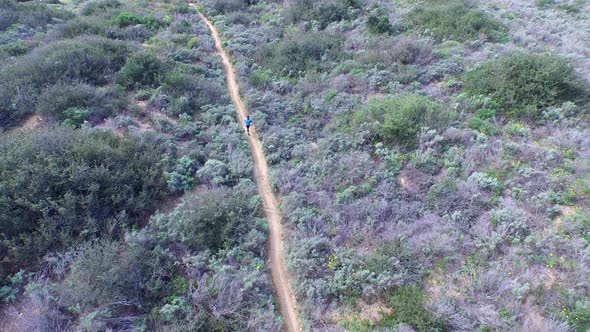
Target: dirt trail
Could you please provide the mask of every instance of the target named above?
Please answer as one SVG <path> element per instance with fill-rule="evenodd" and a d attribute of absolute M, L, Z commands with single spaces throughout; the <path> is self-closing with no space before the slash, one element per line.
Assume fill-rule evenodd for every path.
<path fill-rule="evenodd" d="M 289 331 L 302 331 L 298 318 L 295 298 L 291 290 L 287 269 L 283 253 L 283 231 L 281 221 L 281 215 L 276 198 L 271 188 L 268 173 L 268 168 L 261 144 L 258 138 L 256 131 L 251 128 L 251 136 L 247 136 L 253 158 L 256 186 L 263 200 L 264 211 L 269 227 L 269 259 L 272 279 L 276 294 L 279 300 L 280 311 L 284 320 L 284 330 Z M 226 81 L 231 98 L 236 107 L 238 120 L 245 129 L 243 120 L 248 114 L 246 106 L 240 96 L 235 73 L 228 55 L 222 46 L 221 40 L 215 27 L 200 11 L 199 14 L 209 28 L 214 39 L 216 47 L 221 56 L 226 77 Z M 197 8 L 195 4 L 190 5 Z"/>

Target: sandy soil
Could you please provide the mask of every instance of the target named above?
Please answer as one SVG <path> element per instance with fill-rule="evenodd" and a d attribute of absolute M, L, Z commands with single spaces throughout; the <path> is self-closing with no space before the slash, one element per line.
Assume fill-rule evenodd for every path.
<path fill-rule="evenodd" d="M 9 131 L 26 130 L 30 130 L 40 126 L 43 119 L 37 115 L 33 114 L 25 119 L 21 124 L 9 130 Z"/>
<path fill-rule="evenodd" d="M 257 188 L 263 200 L 263 209 L 269 225 L 269 260 L 271 271 L 271 275 L 276 294 L 279 300 L 279 306 L 284 322 L 284 330 L 289 331 L 302 331 L 301 325 L 298 318 L 296 301 L 291 288 L 283 252 L 283 231 L 281 222 L 282 218 L 276 198 L 271 188 L 268 173 L 268 168 L 261 144 L 255 129 L 251 128 L 251 135 L 247 136 L 254 163 L 254 171 Z M 211 31 L 217 49 L 221 56 L 222 62 L 226 76 L 226 81 L 231 98 L 237 110 L 238 121 L 244 126 L 244 119 L 248 113 L 246 106 L 240 96 L 235 73 L 228 55 L 222 46 L 221 40 L 215 27 L 204 15 L 198 12 Z M 196 8 L 195 4 L 190 5 Z"/>

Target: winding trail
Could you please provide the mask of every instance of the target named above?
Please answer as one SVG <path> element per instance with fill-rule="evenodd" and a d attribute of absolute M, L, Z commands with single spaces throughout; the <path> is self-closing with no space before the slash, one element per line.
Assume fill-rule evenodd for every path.
<path fill-rule="evenodd" d="M 269 227 L 269 237 L 268 241 L 271 276 L 274 288 L 279 301 L 279 308 L 284 321 L 284 330 L 296 332 L 302 331 L 301 325 L 298 318 L 296 301 L 291 289 L 285 259 L 283 253 L 283 230 L 281 222 L 282 218 L 276 197 L 271 188 L 268 173 L 268 168 L 261 144 L 255 129 L 251 128 L 251 136 L 247 136 L 253 159 L 256 186 L 263 201 L 263 208 Z M 232 100 L 236 108 L 238 121 L 245 128 L 243 119 L 247 116 L 248 112 L 244 102 L 241 98 L 234 70 L 227 53 L 223 48 L 219 34 L 213 24 L 199 11 L 197 5 L 189 4 L 196 9 L 203 20 L 208 26 L 215 41 L 215 46 L 221 57 L 223 66 L 226 76 L 226 82 Z"/>

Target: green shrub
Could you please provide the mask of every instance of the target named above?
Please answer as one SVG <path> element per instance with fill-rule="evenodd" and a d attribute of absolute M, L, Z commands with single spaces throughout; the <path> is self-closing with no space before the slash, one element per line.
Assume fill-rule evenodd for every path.
<path fill-rule="evenodd" d="M 473 116 L 469 118 L 467 124 L 469 128 L 490 135 L 497 134 L 498 130 L 491 121 L 496 115 L 497 110 L 493 109 L 489 109 L 481 109 L 476 112 Z"/>
<path fill-rule="evenodd" d="M 97 307 L 117 309 L 118 304 L 126 309 L 147 307 L 157 302 L 171 291 L 170 275 L 174 273 L 175 269 L 171 261 L 158 249 L 149 250 L 139 245 L 128 246 L 124 243 L 105 241 L 88 242 L 75 250 L 73 260 L 70 268 L 71 272 L 66 279 L 65 283 L 71 297 L 69 301 L 82 312 L 96 310 Z"/>
<path fill-rule="evenodd" d="M 184 156 L 180 158 L 175 168 L 170 172 L 166 172 L 167 181 L 170 188 L 173 192 L 183 192 L 190 189 L 195 183 L 195 174 L 197 170 L 197 166 L 194 160 L 193 160 L 188 156 Z M 187 122 L 188 119 L 192 119 L 189 114 L 183 113 L 183 116 L 179 117 L 184 119 L 183 122 Z"/>
<path fill-rule="evenodd" d="M 446 330 L 446 325 L 442 319 L 435 316 L 424 307 L 424 296 L 420 287 L 416 285 L 410 285 L 408 286 L 403 286 L 392 291 L 386 296 L 388 304 L 392 309 L 390 313 L 384 315 L 380 321 L 375 325 L 378 327 L 385 327 L 392 328 L 401 323 L 409 325 L 419 331 L 441 331 Z"/>
<path fill-rule="evenodd" d="M 573 326 L 576 332 L 583 332 L 587 331 L 590 326 L 590 300 L 586 299 L 587 300 L 579 300 L 574 303 L 570 303 L 567 308 L 563 310 L 562 314 L 571 326 Z"/>
<path fill-rule="evenodd" d="M 498 130 L 491 121 L 479 118 L 480 117 L 474 116 L 468 119 L 467 125 L 469 128 L 480 132 L 488 135 L 492 135 L 497 134 Z"/>
<path fill-rule="evenodd" d="M 447 2 L 443 1 L 429 0 L 426 4 L 420 5 L 414 8 L 403 20 L 404 27 L 421 32 L 429 32 L 437 41 L 452 40 L 464 41 L 469 40 L 478 39 L 483 36 L 492 41 L 501 41 L 507 38 L 507 27 L 484 12 L 474 8 L 465 1 L 451 1 Z"/>
<path fill-rule="evenodd" d="M 562 10 L 569 14 L 572 14 L 579 13 L 582 9 L 585 3 L 586 2 L 582 0 L 578 0 L 573 3 L 563 3 L 559 4 L 556 8 L 560 10 Z"/>
<path fill-rule="evenodd" d="M 368 31 L 374 34 L 379 34 L 390 33 L 394 31 L 393 27 L 389 20 L 387 13 L 380 14 L 372 14 L 368 16 L 365 23 Z"/>
<path fill-rule="evenodd" d="M 430 63 L 432 59 L 432 47 L 428 42 L 418 39 L 414 36 L 401 36 L 397 38 L 385 37 L 378 37 L 369 40 L 364 52 L 359 52 L 355 55 L 358 62 L 371 67 L 381 69 L 385 69 L 404 76 L 403 72 L 409 70 L 409 67 L 399 66 L 412 64 L 423 65 Z"/>
<path fill-rule="evenodd" d="M 285 17 L 289 23 L 295 23 L 312 19 L 315 13 L 313 7 L 315 1 L 309 0 L 297 0 L 290 4 L 285 13 Z"/>
<path fill-rule="evenodd" d="M 111 115 L 116 113 L 124 107 L 126 103 L 124 97 L 113 91 L 109 90 L 99 90 L 92 86 L 84 84 L 71 84 L 59 83 L 44 89 L 39 98 L 37 108 L 37 112 L 45 116 L 52 117 L 58 120 L 63 120 L 70 119 L 71 123 L 79 125 L 85 120 L 96 123 Z M 86 114 L 81 117 L 82 113 Z"/>
<path fill-rule="evenodd" d="M 85 3 L 80 12 L 83 16 L 89 16 L 101 12 L 105 12 L 108 10 L 118 8 L 123 4 L 118 0 L 93 0 Z"/>
<path fill-rule="evenodd" d="M 30 1 L 31 2 L 18 2 L 11 0 L 0 0 L 0 32 L 5 31 L 13 25 L 16 24 L 21 24 L 28 28 L 44 28 L 55 19 L 59 19 L 64 20 L 73 18 L 75 15 L 69 12 L 55 8 L 43 3 Z"/>
<path fill-rule="evenodd" d="M 15 302 L 18 296 L 22 289 L 31 279 L 34 274 L 30 273 L 26 274 L 24 270 L 19 270 L 18 272 L 12 275 L 7 277 L 7 281 L 5 286 L 0 287 L 0 301 L 7 303 L 11 302 Z"/>
<path fill-rule="evenodd" d="M 74 130 L 64 127 L 3 134 L 0 140 L 0 189 L 0 250 L 3 254 L 3 259 L 0 263 L 0 279 L 24 266 L 34 269 L 38 267 L 39 259 L 48 251 L 66 248 L 82 240 L 106 236 L 118 237 L 124 227 L 133 225 L 153 211 L 157 203 L 166 192 L 166 184 L 159 164 L 161 159 L 161 147 L 150 142 L 142 142 L 132 138 L 120 138 L 109 133 Z"/>
<path fill-rule="evenodd" d="M 465 74 L 464 79 L 464 91 L 469 95 L 489 95 L 499 106 L 499 111 L 508 116 L 527 118 L 535 118 L 540 116 L 542 108 L 559 105 L 567 101 L 584 101 L 588 96 L 589 91 L 588 83 L 582 80 L 576 73 L 574 69 L 563 57 L 549 53 L 539 54 L 532 54 L 521 52 L 517 52 L 484 63 Z"/>
<path fill-rule="evenodd" d="M 246 7 L 246 1 L 244 0 L 217 0 L 213 2 L 213 8 L 216 13 L 221 14 L 225 14 L 230 12 L 234 12 L 242 10 Z"/>
<path fill-rule="evenodd" d="M 2 45 L 0 45 L 0 59 L 17 56 L 23 55 L 27 53 L 31 48 L 32 47 L 28 45 L 24 42 L 22 41 L 18 41 L 16 42 L 10 43 Z"/>
<path fill-rule="evenodd" d="M 272 82 L 272 78 L 266 73 L 261 71 L 256 71 L 250 75 L 249 80 L 250 84 L 258 88 L 264 88 L 269 87 Z"/>
<path fill-rule="evenodd" d="M 203 106 L 210 104 L 214 104 L 221 101 L 223 88 L 219 83 L 203 77 L 199 67 L 192 66 L 190 67 L 179 67 L 163 76 L 160 89 L 155 94 L 154 101 L 159 104 L 168 115 L 173 116 L 185 113 L 191 114 L 196 111 L 200 110 Z"/>
<path fill-rule="evenodd" d="M 87 109 L 83 108 L 73 107 L 65 110 L 63 113 L 66 118 L 63 123 L 66 126 L 74 128 L 77 128 L 89 120 L 92 110 Z"/>
<path fill-rule="evenodd" d="M 297 0 L 288 6 L 285 15 L 289 23 L 297 23 L 303 21 L 315 21 L 319 23 L 320 29 L 323 29 L 331 23 L 350 19 L 349 8 L 361 8 L 362 4 L 361 1 L 355 0 L 333 0 L 323 1 L 301 0 Z"/>
<path fill-rule="evenodd" d="M 356 111 L 352 116 L 352 125 L 357 126 L 363 123 L 368 123 L 377 122 L 378 126 L 373 128 L 371 133 L 374 138 L 383 140 L 390 143 L 396 143 L 407 146 L 413 146 L 416 142 L 417 134 L 423 126 L 433 129 L 445 128 L 453 117 L 452 113 L 444 109 L 444 107 L 427 97 L 413 94 L 402 94 L 400 95 L 394 95 L 374 97 L 370 97 L 366 106 Z"/>
<path fill-rule="evenodd" d="M 453 55 L 461 55 L 463 48 L 463 44 L 459 42 L 451 40 L 447 40 L 447 41 L 441 43 L 437 45 L 433 52 L 434 55 L 439 58 L 448 58 Z"/>
<path fill-rule="evenodd" d="M 45 47 L 36 49 L 31 53 L 17 59 L 13 64 L 0 68 L 0 126 L 7 126 L 11 125 L 36 108 L 37 100 L 43 89 L 56 83 L 83 82 L 89 84 L 102 85 L 110 82 L 114 74 L 124 65 L 131 50 L 127 43 L 98 37 L 83 37 L 57 42 Z"/>
<path fill-rule="evenodd" d="M 106 28 L 105 23 L 103 20 L 91 18 L 76 18 L 78 19 L 71 20 L 57 28 L 57 34 L 62 38 L 74 38 L 83 35 L 97 35 L 102 36 L 106 35 Z"/>
<path fill-rule="evenodd" d="M 127 12 L 121 12 L 114 16 L 111 20 L 112 24 L 120 28 L 124 28 L 130 26 L 138 25 L 141 24 L 146 26 L 153 30 L 156 30 L 163 26 L 164 24 L 153 17 L 141 17 L 135 14 Z"/>
<path fill-rule="evenodd" d="M 335 22 L 346 20 L 350 18 L 348 13 L 349 1 L 341 0 L 334 1 L 323 1 L 319 2 L 317 7 L 315 16 L 320 25 L 320 28 L 323 29 L 327 27 L 330 23 Z"/>
<path fill-rule="evenodd" d="M 337 36 L 324 33 L 312 33 L 301 35 L 293 36 L 278 43 L 267 47 L 262 51 L 263 65 L 276 73 L 292 77 L 296 77 L 304 75 L 307 70 L 318 69 L 322 61 L 339 59 L 342 55 L 341 53 L 342 39 Z"/>
<path fill-rule="evenodd" d="M 132 56 L 128 59 L 125 65 L 117 75 L 117 83 L 129 88 L 154 87 L 158 85 L 158 82 L 161 76 L 164 72 L 164 65 L 154 54 L 148 53 L 140 53 Z"/>
<path fill-rule="evenodd" d="M 114 25 L 120 28 L 122 28 L 133 25 L 143 24 L 143 18 L 136 15 L 132 13 L 126 12 L 121 12 L 113 17 L 111 20 Z"/>
<path fill-rule="evenodd" d="M 152 219 L 154 224 L 169 238 L 179 240 L 192 250 L 198 251 L 207 249 L 215 251 L 233 245 L 240 239 L 240 235 L 247 231 L 249 227 L 248 222 L 252 220 L 259 207 L 259 201 L 255 199 L 250 199 L 243 197 L 238 193 L 219 188 L 190 194 L 184 198 L 182 203 L 171 213 L 166 215 L 157 215 Z"/>

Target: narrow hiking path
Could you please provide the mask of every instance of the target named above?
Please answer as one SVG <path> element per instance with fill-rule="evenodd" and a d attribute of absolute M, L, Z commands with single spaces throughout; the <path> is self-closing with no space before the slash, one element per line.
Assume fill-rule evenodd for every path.
<path fill-rule="evenodd" d="M 281 222 L 282 218 L 276 198 L 271 188 L 268 173 L 268 168 L 261 144 L 255 129 L 251 128 L 251 136 L 247 136 L 253 159 L 256 186 L 263 200 L 263 207 L 269 228 L 269 260 L 272 280 L 279 303 L 280 311 L 284 321 L 284 330 L 289 331 L 301 331 L 302 329 L 298 318 L 295 298 L 291 289 L 285 259 L 283 253 L 283 230 Z M 243 120 L 248 114 L 247 108 L 240 96 L 234 69 L 227 53 L 223 48 L 218 32 L 214 26 L 199 10 L 199 15 L 208 26 L 215 41 L 215 45 L 221 57 L 226 77 L 227 86 L 232 100 L 236 108 L 238 120 L 245 129 Z M 196 4 L 189 4 L 196 9 Z"/>

